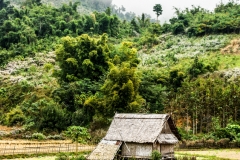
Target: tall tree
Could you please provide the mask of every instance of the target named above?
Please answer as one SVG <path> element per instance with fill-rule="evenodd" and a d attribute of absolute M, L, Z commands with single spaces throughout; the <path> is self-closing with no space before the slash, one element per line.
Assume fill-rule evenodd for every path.
<path fill-rule="evenodd" d="M 67 37 L 62 38 L 62 42 L 60 46 L 58 47 L 57 52 L 57 59 L 60 63 L 61 72 L 60 75 L 62 81 L 69 82 L 76 81 L 83 78 L 88 78 L 92 80 L 99 80 L 102 75 L 108 70 L 108 59 L 109 49 L 107 43 L 107 36 L 108 35 L 104 34 L 100 37 L 100 39 L 91 38 L 86 34 L 84 34 L 80 36 L 75 38 Z"/>
<path fill-rule="evenodd" d="M 156 12 L 157 17 L 157 21 L 158 21 L 158 17 L 161 15 L 163 10 L 162 11 L 162 6 L 160 4 L 156 4 L 153 8 L 153 11 Z"/>

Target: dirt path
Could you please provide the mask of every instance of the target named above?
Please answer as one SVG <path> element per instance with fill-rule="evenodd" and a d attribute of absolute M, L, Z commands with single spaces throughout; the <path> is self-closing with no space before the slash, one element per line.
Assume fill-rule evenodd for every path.
<path fill-rule="evenodd" d="M 185 151 L 177 151 L 174 153 L 181 154 L 196 155 L 211 156 L 215 156 L 221 158 L 225 158 L 235 160 L 240 160 L 240 149 L 225 149 L 213 150 L 209 149 L 211 150 L 201 150 Z"/>

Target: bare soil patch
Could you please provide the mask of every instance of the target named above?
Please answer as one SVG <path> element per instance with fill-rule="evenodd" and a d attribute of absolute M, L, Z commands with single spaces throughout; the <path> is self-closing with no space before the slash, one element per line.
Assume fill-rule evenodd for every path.
<path fill-rule="evenodd" d="M 227 53 L 236 54 L 240 54 L 240 39 L 236 39 L 232 40 L 230 44 L 224 48 L 222 50 L 221 48 L 221 53 L 226 54 Z"/>
<path fill-rule="evenodd" d="M 0 125 L 0 131 L 8 132 L 12 132 L 10 131 L 21 129 L 21 127 L 15 127 L 17 126 L 12 127 L 4 126 Z"/>
<path fill-rule="evenodd" d="M 215 156 L 219 158 L 223 158 L 235 160 L 240 160 L 240 149 L 224 149 L 214 150 L 208 149 L 210 150 L 200 150 L 184 151 L 177 151 L 175 152 L 181 154 L 194 155 L 211 156 Z"/>

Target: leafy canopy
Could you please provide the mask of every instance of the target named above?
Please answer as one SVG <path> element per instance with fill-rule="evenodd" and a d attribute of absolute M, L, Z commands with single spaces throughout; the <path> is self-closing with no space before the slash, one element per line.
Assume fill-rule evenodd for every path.
<path fill-rule="evenodd" d="M 162 6 L 159 4 L 157 4 L 153 7 L 153 11 L 156 12 L 157 18 L 157 20 L 160 15 L 161 15 L 163 10 L 162 11 Z"/>
<path fill-rule="evenodd" d="M 103 34 L 99 39 L 89 37 L 86 33 L 82 35 L 75 38 L 69 37 L 69 36 L 62 38 L 62 43 L 58 47 L 56 51 L 57 57 L 61 70 L 59 74 L 62 81 L 69 82 L 75 81 L 79 80 L 83 78 L 88 78 L 92 80 L 99 80 L 100 76 L 101 76 L 108 70 L 109 50 L 107 42 L 107 35 Z"/>
<path fill-rule="evenodd" d="M 88 132 L 87 128 L 78 126 L 71 126 L 67 128 L 67 131 L 65 131 L 65 135 L 70 138 L 71 138 L 73 142 L 78 142 L 83 143 L 87 142 L 85 141 L 90 138 L 90 134 Z"/>

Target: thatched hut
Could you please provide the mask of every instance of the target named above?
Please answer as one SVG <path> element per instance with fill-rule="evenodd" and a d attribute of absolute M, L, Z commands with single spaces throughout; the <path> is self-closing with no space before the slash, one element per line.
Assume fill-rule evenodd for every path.
<path fill-rule="evenodd" d="M 117 157 L 124 158 L 128 158 L 151 159 L 151 153 L 155 150 L 159 151 L 163 157 L 169 159 L 174 158 L 174 145 L 180 140 L 180 136 L 174 123 L 170 115 L 166 114 L 116 114 L 112 122 L 106 135 L 91 154 L 86 158 L 90 160 L 102 159 L 107 160 L 111 160 Z"/>

